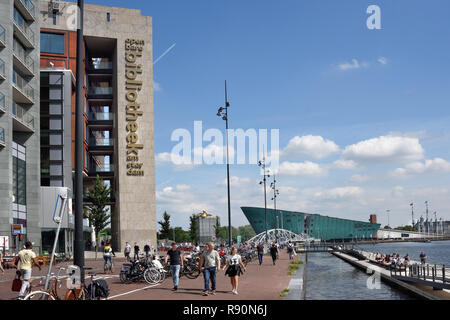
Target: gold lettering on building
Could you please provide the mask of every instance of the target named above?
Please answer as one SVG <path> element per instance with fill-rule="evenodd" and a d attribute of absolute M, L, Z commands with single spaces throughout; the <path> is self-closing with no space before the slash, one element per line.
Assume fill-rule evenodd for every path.
<path fill-rule="evenodd" d="M 144 176 L 143 163 L 139 161 L 139 151 L 143 149 L 144 145 L 139 142 L 138 128 L 139 128 L 138 120 L 144 115 L 139 102 L 138 103 L 139 92 L 141 91 L 143 82 L 139 79 L 142 75 L 143 71 L 142 64 L 139 64 L 139 61 L 142 57 L 142 53 L 145 42 L 144 40 L 126 39 L 125 44 L 125 92 L 126 90 L 125 96 L 127 103 L 125 107 L 126 119 L 126 129 L 127 133 L 126 140 L 127 144 L 126 149 L 127 175 L 134 176 Z"/>

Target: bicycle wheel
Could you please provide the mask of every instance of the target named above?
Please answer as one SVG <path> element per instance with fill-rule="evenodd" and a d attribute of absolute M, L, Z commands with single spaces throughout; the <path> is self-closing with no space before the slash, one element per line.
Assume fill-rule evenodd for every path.
<path fill-rule="evenodd" d="M 43 291 L 34 291 L 30 293 L 23 299 L 26 300 L 56 300 L 54 297 L 47 292 Z"/>
<path fill-rule="evenodd" d="M 160 272 L 155 268 L 153 267 L 145 270 L 144 275 L 144 279 L 147 283 L 151 284 L 155 284 L 160 282 L 161 278 Z"/>

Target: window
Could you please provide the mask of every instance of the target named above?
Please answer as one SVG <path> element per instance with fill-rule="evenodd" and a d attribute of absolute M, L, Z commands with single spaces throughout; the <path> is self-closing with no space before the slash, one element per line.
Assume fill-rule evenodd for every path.
<path fill-rule="evenodd" d="M 110 22 L 110 14 L 108 11 L 106 15 L 107 22 Z"/>
<path fill-rule="evenodd" d="M 57 19 L 56 21 L 57 17 L 56 13 L 53 13 L 53 25 L 56 25 L 57 21 Z"/>
<path fill-rule="evenodd" d="M 65 35 L 63 34 L 49 33 L 42 32 L 40 35 L 41 47 L 41 52 L 48 53 L 60 54 L 64 54 L 65 52 Z"/>

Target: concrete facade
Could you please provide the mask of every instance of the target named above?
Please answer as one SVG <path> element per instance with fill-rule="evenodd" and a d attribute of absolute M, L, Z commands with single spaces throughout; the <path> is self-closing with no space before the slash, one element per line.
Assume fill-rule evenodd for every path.
<path fill-rule="evenodd" d="M 111 81 L 112 93 L 111 97 L 101 98 L 87 94 L 87 101 L 110 99 L 112 112 L 114 116 L 113 126 L 110 131 L 114 140 L 112 152 L 106 154 L 111 156 L 108 172 L 101 172 L 105 179 L 110 179 L 114 194 L 114 202 L 111 207 L 112 213 L 111 224 L 113 245 L 116 251 L 121 250 L 126 242 L 137 243 L 141 246 L 149 242 L 156 247 L 156 222 L 154 162 L 153 93 L 152 19 L 141 15 L 140 10 L 91 5 L 85 5 L 84 19 L 85 59 L 90 56 L 95 57 L 106 47 L 111 48 L 108 53 L 112 62 L 112 77 L 105 75 Z M 41 28 L 48 30 L 65 30 L 76 31 L 76 26 L 71 23 L 76 6 L 69 2 L 59 2 L 59 12 L 51 14 L 48 10 L 48 1 L 41 1 Z M 135 75 L 126 70 L 126 52 L 140 53 L 136 61 L 128 62 L 142 71 Z M 97 73 L 91 75 L 86 69 L 85 83 L 89 93 L 90 79 L 104 77 Z M 131 89 L 126 87 L 126 80 L 143 81 L 139 88 Z M 91 183 L 96 174 L 88 168 L 87 173 L 90 180 L 86 179 L 85 185 Z M 142 146 L 135 149 L 138 154 L 131 152 L 133 144 Z M 139 106 L 129 106 L 131 113 L 127 114 L 127 106 L 131 103 Z M 136 50 L 126 50 L 126 43 L 131 48 Z M 135 121 L 130 121 L 134 113 L 136 117 Z M 91 149 L 89 145 L 87 152 L 89 154 Z"/>
<path fill-rule="evenodd" d="M 39 16 L 38 12 L 39 0 L 1 0 L 0 5 L 0 24 L 4 32 L 0 45 L 0 58 L 4 65 L 4 72 L 0 77 L 0 92 L 4 97 L 4 104 L 3 111 L 0 111 L 0 126 L 4 132 L 4 146 L 0 146 L 0 235 L 9 236 L 13 252 L 21 247 L 24 241 L 29 240 L 33 242 L 35 251 L 39 251 L 41 237 L 39 216 L 40 204 L 40 172 L 39 105 Z M 19 205 L 12 189 L 13 183 L 13 141 L 26 149 L 25 180 L 25 202 Z M 11 227 L 14 222 L 25 225 L 23 241 L 18 241 L 15 248 L 11 232 Z M 21 210 L 20 217 L 12 210 Z"/>

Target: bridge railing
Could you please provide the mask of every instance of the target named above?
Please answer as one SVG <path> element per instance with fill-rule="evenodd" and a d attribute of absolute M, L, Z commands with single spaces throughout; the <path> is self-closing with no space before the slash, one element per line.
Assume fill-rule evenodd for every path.
<path fill-rule="evenodd" d="M 445 265 L 441 265 L 419 264 L 413 264 L 406 267 L 402 266 L 391 267 L 390 270 L 391 275 L 404 277 L 413 279 L 417 279 L 425 281 L 438 282 L 445 284 L 450 284 L 450 271 Z"/>

